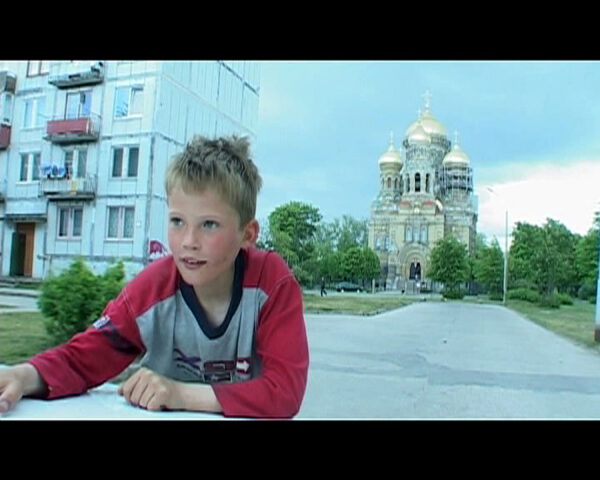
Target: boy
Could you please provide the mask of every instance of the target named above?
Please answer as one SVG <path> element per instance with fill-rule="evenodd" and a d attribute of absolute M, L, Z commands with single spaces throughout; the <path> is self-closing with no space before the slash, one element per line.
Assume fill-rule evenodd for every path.
<path fill-rule="evenodd" d="M 171 254 L 154 262 L 136 276 L 105 309 L 101 318 L 85 331 L 74 336 L 68 343 L 38 354 L 25 363 L 0 371 L 0 412 L 10 410 L 24 394 L 49 399 L 82 393 L 116 376 L 142 353 L 141 368 L 119 387 L 119 392 L 130 403 L 149 410 L 178 409 L 220 412 L 226 416 L 290 418 L 298 412 L 306 386 L 308 363 L 308 347 L 304 323 L 301 290 L 289 269 L 277 254 L 253 249 L 260 228 L 255 218 L 256 199 L 262 180 L 250 157 L 248 140 L 234 136 L 212 140 L 196 136 L 169 166 L 165 182 L 169 211 L 168 240 Z"/>

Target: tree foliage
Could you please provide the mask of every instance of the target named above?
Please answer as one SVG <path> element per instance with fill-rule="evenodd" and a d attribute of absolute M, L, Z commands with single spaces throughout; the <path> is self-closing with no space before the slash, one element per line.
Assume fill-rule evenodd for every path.
<path fill-rule="evenodd" d="M 428 275 L 432 280 L 440 282 L 444 284 L 444 296 L 449 297 L 455 297 L 460 296 L 460 284 L 468 280 L 469 270 L 467 249 L 465 245 L 458 240 L 451 234 L 436 242 L 430 253 L 430 258 Z"/>
<path fill-rule="evenodd" d="M 48 333 L 56 343 L 62 343 L 68 340 L 74 335 L 84 330 L 100 317 L 107 303 L 118 295 L 124 284 L 124 266 L 121 261 L 109 267 L 103 275 L 95 275 L 80 257 L 78 258 L 61 274 L 49 278 L 42 282 L 39 300 L 39 306 L 44 318 L 44 324 Z"/>
<path fill-rule="evenodd" d="M 485 287 L 485 289 L 492 297 L 503 292 L 504 276 L 504 255 L 495 237 L 489 246 L 484 242 L 478 243 L 475 257 L 473 263 L 473 275 L 475 280 Z"/>

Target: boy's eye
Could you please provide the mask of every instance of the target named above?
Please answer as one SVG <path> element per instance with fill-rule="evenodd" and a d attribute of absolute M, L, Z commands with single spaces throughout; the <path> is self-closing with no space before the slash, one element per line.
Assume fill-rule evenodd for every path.
<path fill-rule="evenodd" d="M 203 222 L 202 226 L 207 229 L 213 229 L 218 227 L 220 225 L 215 221 L 211 220 L 207 220 Z"/>
<path fill-rule="evenodd" d="M 174 217 L 170 219 L 171 226 L 172 225 L 176 227 L 181 226 L 183 222 L 182 221 L 180 218 Z"/>

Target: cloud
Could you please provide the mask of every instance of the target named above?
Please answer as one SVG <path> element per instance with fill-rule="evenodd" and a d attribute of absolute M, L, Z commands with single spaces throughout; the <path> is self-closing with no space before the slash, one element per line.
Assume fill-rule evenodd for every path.
<path fill-rule="evenodd" d="M 541 163 L 527 166 L 519 165 L 519 180 L 513 181 L 490 182 L 476 186 L 476 193 L 479 199 L 478 231 L 489 237 L 496 236 L 503 244 L 505 227 L 505 213 L 508 209 L 509 233 L 518 221 L 538 225 L 543 225 L 548 217 L 564 224 L 571 232 L 583 235 L 592 227 L 595 212 L 600 210 L 600 160 L 582 160 L 568 165 L 557 165 L 553 163 Z M 511 169 L 510 164 L 507 169 L 515 173 L 518 167 Z"/>

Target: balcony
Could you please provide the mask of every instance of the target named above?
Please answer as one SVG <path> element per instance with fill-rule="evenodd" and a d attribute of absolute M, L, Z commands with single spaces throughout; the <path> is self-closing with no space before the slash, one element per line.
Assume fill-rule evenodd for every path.
<path fill-rule="evenodd" d="M 82 61 L 80 62 L 56 62 L 51 65 L 49 75 L 48 82 L 60 89 L 69 88 L 87 85 L 94 85 L 104 82 L 104 65 L 102 61 L 90 62 Z"/>
<path fill-rule="evenodd" d="M 7 125 L 0 125 L 0 150 L 4 150 L 7 149 L 10 143 L 11 129 L 11 127 Z"/>
<path fill-rule="evenodd" d="M 98 141 L 100 133 L 100 116 L 92 114 L 88 116 L 70 119 L 58 118 L 47 122 L 47 134 L 44 139 L 56 144 L 67 144 Z"/>
<path fill-rule="evenodd" d="M 51 176 L 40 179 L 40 196 L 45 195 L 50 200 L 80 199 L 85 200 L 90 200 L 95 197 L 97 185 L 97 180 L 95 175 L 90 175 L 80 178 L 70 178 L 66 176 L 61 178 L 56 178 Z"/>

